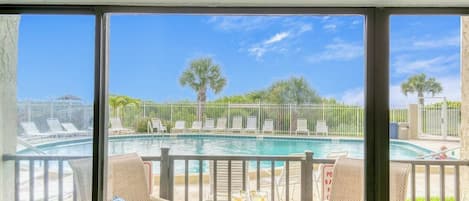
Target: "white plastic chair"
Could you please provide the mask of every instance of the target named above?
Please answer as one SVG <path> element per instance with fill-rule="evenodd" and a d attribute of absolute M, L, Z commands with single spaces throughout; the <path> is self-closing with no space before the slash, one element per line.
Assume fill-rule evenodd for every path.
<path fill-rule="evenodd" d="M 226 129 L 227 119 L 224 117 L 220 117 L 222 118 L 218 118 L 217 121 L 216 127 L 215 129 L 216 131 L 220 131 L 222 132 L 226 131 Z"/>
<path fill-rule="evenodd" d="M 262 133 L 269 132 L 273 134 L 274 134 L 274 120 L 270 119 L 266 119 L 264 122 L 262 129 Z"/>
<path fill-rule="evenodd" d="M 84 130 L 78 130 L 73 123 L 62 123 L 62 127 L 68 132 L 70 133 L 74 133 L 79 135 L 86 134 L 90 134 L 92 133 Z"/>
<path fill-rule="evenodd" d="M 232 126 L 231 131 L 236 131 L 241 132 L 243 128 L 242 125 L 243 117 L 241 116 L 235 116 L 234 118 L 233 116 L 232 122 Z"/>
<path fill-rule="evenodd" d="M 253 116 L 248 116 L 247 118 L 247 122 L 245 130 L 245 132 L 252 132 L 257 133 L 257 117 Z"/>
<path fill-rule="evenodd" d="M 43 138 L 52 137 L 52 136 L 57 137 L 57 133 L 49 133 L 51 132 L 42 133 L 39 131 L 35 123 L 33 122 L 21 122 L 20 124 L 23 129 L 24 133 L 23 135 L 26 137 L 39 137 Z"/>
<path fill-rule="evenodd" d="M 134 131 L 130 129 L 124 128 L 120 119 L 121 118 L 110 118 L 110 123 L 111 125 L 109 129 L 110 132 L 119 134 L 126 133 L 130 133 L 134 132 Z"/>
<path fill-rule="evenodd" d="M 185 123 L 187 122 L 180 120 L 179 120 L 175 122 L 175 127 L 170 131 L 174 132 L 181 131 L 181 132 L 185 132 Z"/>
<path fill-rule="evenodd" d="M 206 118 L 205 122 L 203 126 L 203 129 L 201 130 L 208 131 L 213 131 L 215 128 L 215 123 L 214 119 L 210 118 Z"/>
<path fill-rule="evenodd" d="M 194 132 L 195 131 L 199 132 L 202 128 L 202 122 L 200 121 L 193 121 L 192 126 L 190 130 Z"/>
<path fill-rule="evenodd" d="M 164 126 L 163 125 L 160 119 L 158 118 L 151 118 L 150 121 L 150 130 L 152 133 L 156 129 L 157 132 L 167 132 L 167 128 Z"/>
<path fill-rule="evenodd" d="M 307 127 L 307 120 L 305 119 L 297 119 L 297 128 L 295 134 L 298 135 L 298 133 L 307 133 L 308 137 L 310 134 L 310 132 L 308 128 Z"/>
<path fill-rule="evenodd" d="M 212 161 L 209 162 L 209 172 L 210 192 L 210 196 L 207 200 L 212 200 L 215 193 L 217 196 L 217 200 L 223 201 L 223 200 L 227 201 L 228 197 L 228 177 L 229 173 L 228 168 L 229 161 L 223 160 L 218 160 L 216 166 L 216 184 L 217 182 L 216 192 L 215 192 L 214 185 L 215 177 L 214 175 L 215 171 L 214 162 Z M 232 160 L 231 163 L 231 193 L 239 192 L 242 190 L 246 190 L 246 192 L 249 192 L 249 182 L 248 171 L 249 173 L 248 166 L 249 162 L 245 162 L 245 175 L 243 175 L 243 161 Z M 246 189 L 243 189 L 243 176 L 246 183 Z"/>
<path fill-rule="evenodd" d="M 318 120 L 316 124 L 316 135 L 320 134 L 318 133 L 324 133 L 322 134 L 328 135 L 328 127 L 325 120 Z"/>

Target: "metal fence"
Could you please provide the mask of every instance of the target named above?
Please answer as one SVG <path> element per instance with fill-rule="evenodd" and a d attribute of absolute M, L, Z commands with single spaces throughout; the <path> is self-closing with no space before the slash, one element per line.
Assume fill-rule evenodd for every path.
<path fill-rule="evenodd" d="M 296 132 L 297 119 L 306 119 L 308 128 L 314 134 L 318 120 L 324 120 L 328 127 L 328 134 L 336 136 L 363 136 L 364 130 L 364 106 L 357 105 L 335 104 L 308 104 L 304 105 L 286 104 L 267 104 L 263 103 L 247 104 L 223 104 L 209 103 L 205 104 L 202 119 L 197 119 L 198 103 L 166 103 L 162 104 L 156 103 L 143 102 L 138 106 L 127 106 L 118 110 L 118 114 L 114 114 L 114 110 L 110 110 L 111 116 L 119 116 L 126 127 L 132 128 L 138 132 L 146 132 L 148 119 L 153 118 L 160 118 L 168 128 L 172 128 L 176 120 L 183 120 L 189 128 L 193 121 L 208 118 L 216 119 L 222 117 L 228 118 L 227 127 L 231 129 L 233 116 L 243 116 L 243 127 L 246 127 L 247 116 L 255 116 L 257 120 L 257 129 L 261 130 L 265 119 L 273 119 L 275 134 L 292 134 Z M 18 123 L 28 121 L 34 121 L 42 133 L 48 131 L 46 120 L 50 118 L 56 118 L 63 122 L 72 122 L 80 131 L 92 127 L 93 106 L 79 101 L 24 101 L 18 103 Z M 420 133 L 434 135 L 459 136 L 459 130 L 461 118 L 460 108 L 450 108 L 432 106 L 419 111 L 420 123 Z M 390 122 L 408 122 L 408 106 L 392 106 L 390 110 Z"/>

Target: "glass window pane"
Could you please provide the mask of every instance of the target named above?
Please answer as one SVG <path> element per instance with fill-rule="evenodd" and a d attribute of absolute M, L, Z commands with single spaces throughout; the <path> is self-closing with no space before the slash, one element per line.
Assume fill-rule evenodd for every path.
<path fill-rule="evenodd" d="M 21 16 L 0 16 L 0 52 L 1 110 L 0 151 L 1 155 L 10 154 L 10 158 L 1 162 L 3 178 L 1 183 L 3 200 L 17 200 L 71 200 L 75 197 L 85 199 L 90 198 L 92 165 L 89 158 L 92 154 L 92 140 L 93 112 L 92 108 L 94 85 L 94 16 L 64 15 L 23 15 Z M 80 157 L 85 159 L 77 161 Z"/>

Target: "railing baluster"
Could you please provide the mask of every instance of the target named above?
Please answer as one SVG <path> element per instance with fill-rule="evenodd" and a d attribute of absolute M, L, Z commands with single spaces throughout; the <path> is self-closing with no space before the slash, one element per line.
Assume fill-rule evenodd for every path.
<path fill-rule="evenodd" d="M 217 190 L 217 160 L 214 160 L 213 163 L 214 164 L 213 167 L 213 178 L 214 176 L 213 180 L 214 188 L 213 192 L 214 190 L 213 200 L 216 201 L 217 201 L 217 192 L 216 194 Z"/>
<path fill-rule="evenodd" d="M 440 165 L 440 199 L 441 201 L 445 200 L 445 167 L 444 165 Z"/>
<path fill-rule="evenodd" d="M 260 160 L 257 160 L 256 163 L 257 164 L 256 169 L 256 179 L 257 191 L 260 191 Z"/>
<path fill-rule="evenodd" d="M 430 167 L 429 165 L 425 165 L 425 197 L 426 201 L 430 201 Z"/>
<path fill-rule="evenodd" d="M 231 172 L 232 166 L 232 160 L 228 160 L 228 200 L 231 200 L 231 194 L 232 178 L 231 180 L 232 176 L 232 170 Z"/>
<path fill-rule="evenodd" d="M 286 167 L 286 173 L 285 178 L 286 186 L 285 190 L 286 188 L 285 192 L 286 190 L 285 194 L 286 192 L 285 196 L 287 201 L 290 200 L 289 197 L 289 183 L 290 175 L 289 177 L 290 165 L 290 161 L 287 160 L 285 163 Z"/>
<path fill-rule="evenodd" d="M 411 201 L 416 201 L 416 169 L 415 171 L 416 167 L 415 164 L 412 164 L 411 167 Z"/>
<path fill-rule="evenodd" d="M 185 201 L 188 201 L 188 198 L 189 194 L 188 196 L 189 190 L 188 192 L 189 184 L 189 173 L 188 166 L 189 168 L 188 163 L 190 161 L 186 160 L 185 161 Z"/>
<path fill-rule="evenodd" d="M 246 172 L 246 162 L 244 159 L 242 162 L 242 169 L 243 173 L 242 171 L 243 176 L 242 180 L 243 190 L 245 191 L 247 190 L 246 185 L 246 177 L 249 177 Z"/>
<path fill-rule="evenodd" d="M 44 200 L 47 201 L 49 196 L 48 197 L 49 189 L 49 162 L 50 161 L 46 160 L 44 162 L 44 181 L 43 179 L 44 183 Z"/>
<path fill-rule="evenodd" d="M 455 171 L 454 169 L 455 173 L 455 196 L 454 194 L 455 201 L 460 201 L 460 170 L 459 165 L 455 165 Z"/>
<path fill-rule="evenodd" d="M 77 190 L 76 189 L 77 187 L 74 181 L 72 185 L 73 189 L 72 193 L 73 197 L 73 201 L 77 201 L 78 199 L 77 194 Z"/>
<path fill-rule="evenodd" d="M 58 175 L 59 173 L 58 177 L 59 181 L 58 182 L 58 199 L 59 201 L 63 201 L 63 160 L 59 160 L 58 163 Z"/>
<path fill-rule="evenodd" d="M 19 191 L 20 187 L 20 162 L 19 160 L 15 160 L 14 165 L 15 163 L 15 201 L 19 201 L 20 199 L 20 189 Z"/>
<path fill-rule="evenodd" d="M 29 199 L 30 201 L 34 201 L 34 182 L 35 178 L 34 173 L 34 162 L 36 162 L 32 159 L 30 159 L 29 162 L 29 192 L 30 190 L 29 195 L 30 196 Z"/>
<path fill-rule="evenodd" d="M 203 173 L 202 175 L 203 171 L 203 160 L 199 160 L 199 201 L 202 201 L 203 199 Z"/>
<path fill-rule="evenodd" d="M 274 201 L 275 199 L 275 195 L 274 191 L 275 185 L 275 162 L 273 159 L 271 162 L 271 200 Z"/>

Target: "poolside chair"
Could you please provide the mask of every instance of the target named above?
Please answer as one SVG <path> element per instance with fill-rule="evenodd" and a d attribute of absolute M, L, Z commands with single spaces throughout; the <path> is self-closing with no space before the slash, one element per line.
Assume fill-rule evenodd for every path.
<path fill-rule="evenodd" d="M 248 116 L 247 118 L 247 122 L 245 130 L 245 132 L 252 132 L 257 133 L 257 117 L 253 116 Z"/>
<path fill-rule="evenodd" d="M 185 132 L 185 128 L 186 130 L 185 126 L 186 122 L 181 120 L 175 122 L 175 127 L 171 129 L 171 132 L 176 132 L 178 131 Z"/>
<path fill-rule="evenodd" d="M 217 123 L 215 129 L 213 130 L 222 132 L 226 131 L 226 129 L 227 119 L 224 117 L 219 118 L 217 119 Z"/>
<path fill-rule="evenodd" d="M 236 131 L 241 132 L 243 128 L 242 126 L 242 122 L 243 120 L 242 116 L 235 116 L 234 118 L 233 116 L 232 123 L 232 128 L 230 129 L 233 133 L 234 132 Z"/>
<path fill-rule="evenodd" d="M 73 123 L 62 123 L 62 126 L 65 130 L 66 131 L 70 133 L 74 133 L 78 135 L 82 135 L 91 134 L 91 132 L 83 130 L 78 130 Z"/>
<path fill-rule="evenodd" d="M 308 137 L 310 134 L 310 132 L 308 128 L 307 127 L 307 120 L 305 119 L 297 119 L 297 128 L 295 134 L 298 135 L 298 133 L 307 133 Z"/>
<path fill-rule="evenodd" d="M 149 122 L 148 123 L 148 127 L 150 131 L 150 132 L 154 132 L 155 130 L 155 128 L 158 133 L 161 132 L 167 132 L 167 129 L 164 125 L 163 127 L 162 121 L 158 118 L 151 118 Z"/>
<path fill-rule="evenodd" d="M 363 190 L 364 180 L 364 161 L 359 159 L 342 158 L 338 158 L 335 163 L 333 172 L 331 192 L 329 201 L 357 201 L 364 200 L 363 196 L 364 188 Z M 390 168 L 390 201 L 406 201 L 406 196 L 407 184 L 410 167 L 410 164 L 395 163 L 391 163 Z"/>
<path fill-rule="evenodd" d="M 151 173 L 151 165 L 149 169 L 147 163 L 142 161 L 142 160 L 137 154 L 133 153 L 134 154 L 128 154 L 111 156 L 108 161 L 107 192 L 108 200 L 112 199 L 115 195 L 125 200 L 134 201 L 132 200 L 145 201 L 164 201 L 164 199 L 158 198 L 151 195 L 152 182 L 151 181 L 152 174 Z M 81 159 L 69 161 L 70 166 L 74 173 L 74 179 L 77 195 L 79 201 L 91 201 L 91 193 L 92 161 L 89 157 L 85 159 Z"/>
<path fill-rule="evenodd" d="M 120 118 L 110 118 L 110 125 L 109 132 L 115 134 L 125 134 L 135 132 L 131 129 L 125 128 L 122 126 L 122 122 L 121 122 Z"/>
<path fill-rule="evenodd" d="M 215 123 L 214 119 L 210 118 L 206 118 L 202 129 L 204 131 L 213 131 L 215 128 Z"/>
<path fill-rule="evenodd" d="M 316 129 L 315 131 L 317 136 L 320 133 L 322 133 L 326 135 L 328 135 L 328 127 L 325 120 L 318 120 L 316 124 Z"/>
<path fill-rule="evenodd" d="M 209 171 L 210 193 L 209 200 L 213 200 L 213 196 L 216 194 L 217 200 L 222 201 L 228 201 L 228 177 L 229 173 L 228 168 L 229 161 L 223 160 L 218 160 L 216 165 L 216 193 L 215 191 L 215 171 L 214 162 L 212 161 L 209 162 Z M 249 169 L 248 162 L 245 162 L 245 167 L 244 165 L 245 170 L 243 175 L 243 161 L 232 160 L 231 163 L 231 193 L 239 192 L 242 190 L 246 190 L 247 193 L 249 189 L 249 179 L 248 175 Z M 246 183 L 246 189 L 243 189 L 243 179 Z"/>
<path fill-rule="evenodd" d="M 33 122 L 21 122 L 20 124 L 22 128 L 24 133 L 22 134 L 26 137 L 43 137 L 45 138 L 55 136 L 53 137 L 57 137 L 57 133 L 49 133 L 51 132 L 42 133 L 39 131 L 35 123 Z"/>
<path fill-rule="evenodd" d="M 62 127 L 62 123 L 61 125 L 60 122 L 57 118 L 48 118 L 46 121 L 49 128 L 49 132 L 52 133 L 56 133 L 58 137 L 66 135 L 73 135 L 73 133 L 65 131 Z"/>
<path fill-rule="evenodd" d="M 265 119 L 262 129 L 262 133 L 270 132 L 270 133 L 274 134 L 274 123 L 273 119 Z"/>
<path fill-rule="evenodd" d="M 199 132 L 200 130 L 201 132 L 202 126 L 202 122 L 200 121 L 193 121 L 192 125 L 193 126 L 189 129 L 194 132 L 195 131 Z"/>

